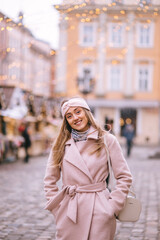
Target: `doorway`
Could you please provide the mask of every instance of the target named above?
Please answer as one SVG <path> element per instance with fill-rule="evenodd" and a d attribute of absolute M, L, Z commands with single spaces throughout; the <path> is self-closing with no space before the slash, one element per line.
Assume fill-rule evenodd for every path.
<path fill-rule="evenodd" d="M 136 126 L 137 114 L 137 110 L 132 108 L 123 108 L 125 109 L 121 109 L 120 112 L 120 133 L 121 137 L 123 135 L 123 131 L 127 123 L 128 124 L 133 124 L 133 126 L 135 130 L 135 136 L 136 134 Z"/>

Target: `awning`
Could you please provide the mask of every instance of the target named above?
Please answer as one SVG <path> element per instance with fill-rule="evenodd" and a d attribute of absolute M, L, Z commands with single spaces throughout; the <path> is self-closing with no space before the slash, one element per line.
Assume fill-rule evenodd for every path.
<path fill-rule="evenodd" d="M 4 116 L 9 117 L 15 119 L 23 119 L 27 113 L 28 111 L 27 107 L 23 106 L 24 107 L 18 106 L 17 106 L 12 109 L 1 110 L 0 113 L 1 116 Z"/>

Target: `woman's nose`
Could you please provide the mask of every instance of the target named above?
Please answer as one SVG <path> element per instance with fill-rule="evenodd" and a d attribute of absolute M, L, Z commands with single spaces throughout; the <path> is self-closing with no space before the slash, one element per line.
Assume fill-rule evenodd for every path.
<path fill-rule="evenodd" d="M 73 118 L 74 120 L 78 118 L 79 117 L 75 114 L 73 114 Z"/>

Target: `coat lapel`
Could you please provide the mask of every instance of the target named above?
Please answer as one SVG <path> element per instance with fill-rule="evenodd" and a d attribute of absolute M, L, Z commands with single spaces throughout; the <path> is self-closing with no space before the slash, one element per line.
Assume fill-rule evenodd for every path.
<path fill-rule="evenodd" d="M 77 167 L 80 170 L 86 175 L 88 176 L 91 181 L 93 181 L 93 179 L 86 165 L 83 160 L 83 159 L 80 154 L 78 149 L 73 139 L 72 138 L 66 142 L 66 145 L 70 145 L 67 150 L 67 151 L 64 156 L 65 159 L 73 165 Z"/>

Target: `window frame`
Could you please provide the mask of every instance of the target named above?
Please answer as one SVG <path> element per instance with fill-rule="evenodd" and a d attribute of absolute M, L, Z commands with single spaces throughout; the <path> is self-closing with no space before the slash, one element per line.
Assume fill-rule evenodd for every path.
<path fill-rule="evenodd" d="M 121 48 L 125 46 L 125 42 L 126 36 L 125 38 L 126 34 L 125 30 L 126 26 L 126 23 L 121 22 L 121 23 L 114 22 L 110 22 L 109 25 L 109 46 L 115 48 Z M 121 32 L 119 34 L 118 38 L 120 38 L 120 39 L 119 43 L 117 40 L 113 41 L 113 38 L 114 32 L 113 32 L 115 27 L 118 27 L 118 24 L 121 28 Z M 116 34 L 115 32 L 115 35 L 118 35 L 118 30 Z M 116 38 L 118 37 L 116 36 L 115 36 Z"/>
<path fill-rule="evenodd" d="M 79 45 L 83 47 L 94 47 L 96 44 L 96 39 L 97 23 L 95 22 L 81 22 L 79 26 Z M 91 41 L 84 42 L 85 28 L 86 27 L 92 27 L 92 36 L 90 36 L 91 40 Z"/>
<path fill-rule="evenodd" d="M 142 48 L 152 48 L 154 45 L 154 24 L 153 22 L 149 23 L 138 22 L 136 25 L 136 43 L 137 47 Z M 142 26 L 144 30 L 145 29 L 144 24 L 149 26 L 150 28 L 149 32 L 147 34 L 146 31 L 142 32 Z M 143 37 L 143 42 L 141 42 L 141 40 Z M 148 41 L 147 43 L 147 39 L 148 37 Z"/>
<path fill-rule="evenodd" d="M 113 64 L 111 63 L 107 68 L 107 87 L 106 85 L 107 91 L 112 92 L 122 92 L 123 87 L 124 71 L 124 65 L 121 63 Z M 117 87 L 113 87 L 112 82 L 112 72 L 113 68 L 116 68 L 116 66 L 118 71 L 119 69 L 119 73 L 117 73 L 115 74 L 119 77 L 118 79 L 118 83 Z"/>
<path fill-rule="evenodd" d="M 143 64 L 140 63 L 136 65 L 136 82 L 135 80 L 136 86 L 136 91 L 138 92 L 145 93 L 150 92 L 152 91 L 153 77 L 153 64 L 149 63 Z M 142 70 L 142 72 L 147 71 L 147 87 L 145 90 L 145 87 L 140 88 L 140 70 Z M 144 81 L 145 81 L 144 77 L 143 75 L 142 80 L 143 82 L 141 83 L 143 87 L 144 85 L 145 85 Z"/>

